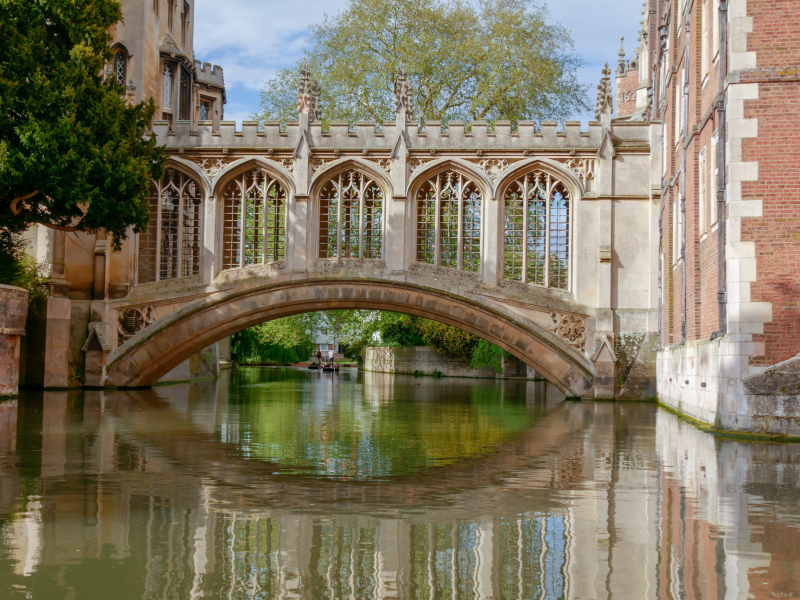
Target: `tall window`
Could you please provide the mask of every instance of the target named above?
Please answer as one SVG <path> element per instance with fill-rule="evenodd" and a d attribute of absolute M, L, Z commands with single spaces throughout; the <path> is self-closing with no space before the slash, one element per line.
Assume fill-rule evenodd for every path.
<path fill-rule="evenodd" d="M 186 43 L 187 27 L 189 16 L 190 7 L 188 3 L 184 1 L 183 7 L 183 11 L 181 17 L 181 44 L 185 47 Z"/>
<path fill-rule="evenodd" d="M 190 120 L 191 100 L 192 91 L 191 76 L 187 70 L 182 67 L 180 69 L 180 77 L 179 120 Z"/>
<path fill-rule="evenodd" d="M 476 183 L 464 175 L 454 170 L 446 170 L 425 181 L 416 192 L 417 224 L 416 261 L 473 272 L 480 272 L 481 249 L 482 193 Z"/>
<path fill-rule="evenodd" d="M 171 31 L 173 27 L 175 7 L 175 0 L 167 0 L 168 20 L 168 27 Z"/>
<path fill-rule="evenodd" d="M 706 151 L 704 147 L 699 156 L 699 230 L 700 234 L 704 234 L 706 230 L 707 216 L 708 193 L 707 182 L 707 172 Z"/>
<path fill-rule="evenodd" d="M 255 264 L 268 263 L 285 259 L 285 239 L 287 194 L 283 185 L 263 169 L 253 169 L 238 176 L 227 184 L 223 192 L 223 218 L 222 269 L 237 268 Z"/>
<path fill-rule="evenodd" d="M 715 133 L 712 140 L 710 155 L 710 171 L 711 179 L 710 194 L 711 214 L 710 223 L 713 225 L 717 223 L 718 217 L 718 201 L 717 197 L 719 173 L 717 163 L 717 134 Z"/>
<path fill-rule="evenodd" d="M 205 100 L 201 102 L 200 108 L 199 121 L 205 121 L 209 120 L 211 113 L 211 103 Z"/>
<path fill-rule="evenodd" d="M 701 79 L 707 75 L 709 71 L 709 38 L 711 22 L 709 11 L 709 1 L 707 0 L 702 4 L 702 36 L 701 41 L 702 45 L 701 52 Z"/>
<path fill-rule="evenodd" d="M 119 85 L 124 87 L 126 83 L 126 74 L 127 58 L 124 50 L 119 48 L 114 55 L 113 66 L 114 78 Z"/>
<path fill-rule="evenodd" d="M 164 69 L 162 104 L 163 109 L 170 110 L 172 103 L 172 90 L 173 84 L 172 67 L 168 65 Z"/>
<path fill-rule="evenodd" d="M 199 274 L 200 264 L 202 194 L 200 188 L 194 180 L 173 169 L 168 169 L 161 181 L 153 183 L 149 200 L 151 215 L 147 230 L 139 235 L 139 250 L 137 283 L 145 283 Z"/>
<path fill-rule="evenodd" d="M 559 289 L 567 289 L 569 284 L 570 228 L 570 195 L 565 185 L 548 173 L 537 170 L 525 174 L 510 184 L 504 193 L 504 278 Z"/>
<path fill-rule="evenodd" d="M 337 175 L 325 183 L 320 190 L 319 197 L 320 220 L 319 237 L 319 258 L 358 259 L 381 259 L 383 224 L 383 215 L 384 193 L 378 184 L 367 175 L 359 171 L 349 170 Z"/>

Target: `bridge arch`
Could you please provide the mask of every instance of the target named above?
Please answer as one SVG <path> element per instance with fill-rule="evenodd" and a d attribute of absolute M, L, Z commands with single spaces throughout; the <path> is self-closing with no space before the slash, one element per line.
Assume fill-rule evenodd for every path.
<path fill-rule="evenodd" d="M 104 374 L 104 384 L 113 387 L 146 387 L 154 384 L 176 366 L 204 348 L 232 334 L 262 322 L 301 313 L 344 308 L 353 308 L 396 311 L 432 319 L 452 325 L 484 338 L 533 367 L 569 397 L 581 397 L 594 386 L 592 365 L 583 357 L 541 327 L 510 312 L 506 313 L 490 304 L 419 285 L 374 280 L 356 279 L 348 281 L 317 279 L 285 282 L 268 285 L 246 284 L 196 301 L 168 314 L 139 332 L 109 355 Z"/>
<path fill-rule="evenodd" d="M 214 198 L 219 199 L 225 187 L 233 178 L 251 169 L 260 168 L 265 170 L 282 183 L 291 197 L 295 195 L 295 186 L 293 176 L 280 164 L 273 160 L 262 157 L 247 157 L 232 162 L 219 171 L 213 181 L 212 192 L 211 194 Z"/>

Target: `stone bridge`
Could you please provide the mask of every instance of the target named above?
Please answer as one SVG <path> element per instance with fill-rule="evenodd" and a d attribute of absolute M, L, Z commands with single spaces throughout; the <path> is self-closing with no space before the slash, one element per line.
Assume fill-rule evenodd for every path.
<path fill-rule="evenodd" d="M 240 132 L 231 121 L 219 125 L 155 122 L 152 130 L 168 153 L 165 176 L 152 184 L 152 220 L 146 232 L 129 237 L 121 252 L 95 253 L 95 274 L 100 255 L 103 297 L 87 303 L 88 330 L 84 345 L 87 384 L 124 387 L 153 385 L 172 369 L 235 332 L 263 321 L 303 312 L 340 308 L 392 310 L 439 320 L 481 336 L 529 364 L 570 397 L 653 397 L 654 349 L 656 340 L 659 146 L 660 125 L 611 119 L 611 102 L 602 103 L 586 131 L 577 122 L 496 124 L 413 123 L 400 86 L 395 123 L 332 123 L 326 128 L 314 121 L 316 100 L 306 80 L 297 123 L 244 123 Z"/>

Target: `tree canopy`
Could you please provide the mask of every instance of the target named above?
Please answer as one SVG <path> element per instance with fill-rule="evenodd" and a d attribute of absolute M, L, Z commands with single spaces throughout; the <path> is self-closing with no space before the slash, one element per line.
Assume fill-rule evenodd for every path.
<path fill-rule="evenodd" d="M 312 27 L 304 57 L 295 67 L 279 71 L 262 92 L 260 113 L 254 117 L 263 120 L 295 121 L 297 113 L 296 101 L 302 63 L 308 63 L 313 76 L 320 81 L 323 118 L 327 120 L 370 121 L 382 122 L 394 118 L 394 75 L 401 64 L 405 66 L 413 89 L 416 116 L 424 121 L 525 120 L 563 119 L 587 107 L 587 88 L 578 83 L 576 72 L 583 62 L 574 52 L 570 33 L 560 25 L 547 23 L 547 8 L 537 0 L 350 0 L 348 8 Z"/>
<path fill-rule="evenodd" d="M 104 78 L 105 66 L 112 56 L 109 29 L 122 18 L 119 0 L 0 0 L 0 177 L 0 228 L 16 233 L 35 223 L 69 231 L 107 230 L 117 248 L 131 226 L 138 232 L 143 231 L 150 217 L 146 199 L 151 178 L 161 176 L 162 152 L 154 138 L 146 139 L 145 135 L 156 108 L 152 100 L 134 105 L 123 97 L 124 89 L 112 77 Z"/>

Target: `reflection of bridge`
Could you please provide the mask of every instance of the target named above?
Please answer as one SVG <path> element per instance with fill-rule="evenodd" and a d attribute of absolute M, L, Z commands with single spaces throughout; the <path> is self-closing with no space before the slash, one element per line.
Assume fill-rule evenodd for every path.
<path fill-rule="evenodd" d="M 0 550 L 6 558 L 0 569 L 14 569 L 23 588 L 48 582 L 86 598 L 125 568 L 145 585 L 129 591 L 136 598 L 186 597 L 381 598 L 457 597 L 462 598 L 653 598 L 698 596 L 700 587 L 713 597 L 742 598 L 797 567 L 795 529 L 779 512 L 795 513 L 796 448 L 718 440 L 660 411 L 654 431 L 650 405 L 569 403 L 551 407 L 530 433 L 508 445 L 503 465 L 488 456 L 452 468 L 440 488 L 434 475 L 415 488 L 410 478 L 384 490 L 382 500 L 369 496 L 369 484 L 331 482 L 313 496 L 313 483 L 263 472 L 214 437 L 221 426 L 236 428 L 235 412 L 226 407 L 226 388 L 212 384 L 159 388 L 138 399 L 124 392 L 84 392 L 82 401 L 70 402 L 66 392 L 46 392 L 42 411 L 31 397 L 18 408 L 29 438 L 33 420 L 41 424 L 43 436 L 13 444 L 18 409 L 9 403 L 0 414 L 0 481 L 19 491 L 19 475 L 44 479 L 41 490 L 20 509 L 17 492 L 0 496 Z M 98 566 L 91 578 L 62 567 L 83 560 Z M 752 493 L 755 486 L 771 499 L 775 515 Z M 758 461 L 774 459 L 788 469 L 764 469 Z M 325 503 L 334 497 L 351 498 L 332 509 Z M 174 438 L 190 432 L 189 449 Z M 143 422 L 141 406 L 155 415 Z M 11 572 L 0 571 L 3 581 L 12 581 Z"/>
<path fill-rule="evenodd" d="M 94 280 L 98 296 L 89 307 L 90 339 L 85 343 L 88 383 L 116 386 L 147 386 L 198 352 L 242 328 L 270 319 L 304 311 L 352 307 L 408 312 L 456 325 L 487 339 L 531 365 L 569 396 L 613 396 L 622 392 L 632 397 L 654 396 L 652 347 L 655 342 L 657 205 L 651 189 L 658 184 L 657 125 L 611 120 L 610 104 L 586 132 L 571 122 L 561 131 L 553 124 L 520 123 L 516 132 L 499 122 L 490 133 L 483 124 L 450 123 L 446 130 L 431 122 L 424 130 L 409 122 L 401 102 L 396 122 L 381 127 L 333 123 L 327 132 L 303 109 L 297 123 L 284 128 L 246 123 L 240 133 L 224 122 L 217 131 L 208 126 L 153 124 L 156 137 L 168 147 L 167 172 L 153 187 L 151 224 L 147 231 L 129 240 L 121 253 L 96 255 L 103 281 Z M 68 255 L 78 262 L 79 249 L 71 246 Z"/>

